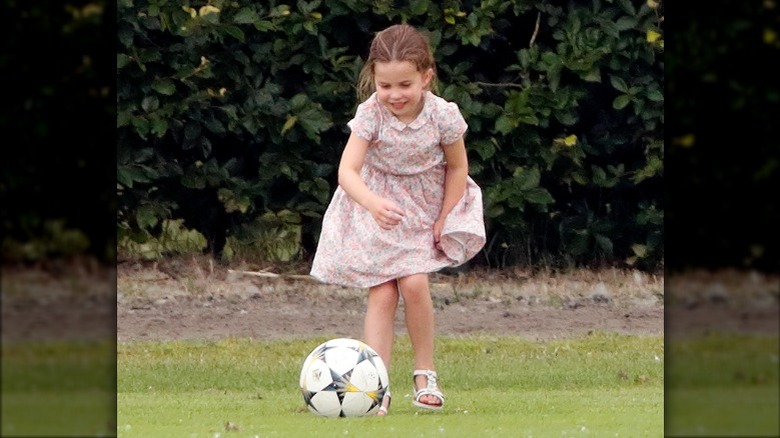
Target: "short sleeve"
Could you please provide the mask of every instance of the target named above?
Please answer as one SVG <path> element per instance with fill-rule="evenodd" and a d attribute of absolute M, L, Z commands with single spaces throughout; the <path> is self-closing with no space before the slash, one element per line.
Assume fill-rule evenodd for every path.
<path fill-rule="evenodd" d="M 441 143 L 445 145 L 453 143 L 465 134 L 468 126 L 459 109 L 456 103 L 452 102 L 444 102 L 439 111 L 438 117 L 438 121 L 441 138 Z"/>
<path fill-rule="evenodd" d="M 376 139 L 378 135 L 379 119 L 379 115 L 377 106 L 374 100 L 374 95 L 358 106 L 354 118 L 347 123 L 352 132 L 362 138 L 370 142 Z"/>

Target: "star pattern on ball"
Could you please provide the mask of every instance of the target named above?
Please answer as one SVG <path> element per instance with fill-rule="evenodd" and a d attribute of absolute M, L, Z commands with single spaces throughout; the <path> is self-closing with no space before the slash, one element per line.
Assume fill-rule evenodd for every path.
<path fill-rule="evenodd" d="M 378 354 L 364 343 L 353 339 L 340 338 L 323 343 L 314 349 L 306 359 L 301 374 L 301 392 L 304 400 L 310 411 L 320 416 L 333 417 L 350 417 L 368 415 L 378 409 L 384 396 L 389 388 L 389 380 L 385 366 Z"/>

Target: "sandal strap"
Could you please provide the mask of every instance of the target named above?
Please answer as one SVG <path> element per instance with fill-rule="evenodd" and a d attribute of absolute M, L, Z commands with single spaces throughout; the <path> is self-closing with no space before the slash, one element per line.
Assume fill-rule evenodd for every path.
<path fill-rule="evenodd" d="M 413 375 L 413 379 L 418 376 L 426 376 L 427 382 L 427 389 L 435 391 L 437 387 L 437 379 L 438 377 L 436 371 L 432 370 L 414 370 Z"/>
<path fill-rule="evenodd" d="M 380 402 L 379 412 L 380 411 L 386 414 L 388 413 L 388 410 L 392 401 L 392 397 L 390 392 L 388 389 Z M 384 405 L 384 402 L 386 398 L 387 400 L 387 405 Z"/>
<path fill-rule="evenodd" d="M 428 388 L 423 388 L 421 389 L 416 391 L 414 396 L 415 400 L 420 400 L 421 396 L 428 395 L 434 396 L 440 399 L 443 403 L 445 399 L 444 395 L 439 391 L 434 389 L 433 390 Z"/>
<path fill-rule="evenodd" d="M 418 376 L 425 376 L 427 380 L 427 386 L 415 391 L 415 399 L 419 400 L 422 395 L 431 395 L 441 399 L 442 402 L 444 402 L 444 395 L 438 390 L 437 375 L 436 371 L 432 370 L 414 370 L 413 375 L 413 379 Z M 415 386 L 416 388 L 416 381 Z"/>

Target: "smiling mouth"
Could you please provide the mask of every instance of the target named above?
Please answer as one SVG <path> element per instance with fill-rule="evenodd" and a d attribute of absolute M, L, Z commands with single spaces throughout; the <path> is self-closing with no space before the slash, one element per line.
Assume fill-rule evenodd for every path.
<path fill-rule="evenodd" d="M 398 103 L 390 103 L 390 105 L 393 109 L 397 110 L 401 110 L 405 105 L 405 102 L 402 102 Z"/>

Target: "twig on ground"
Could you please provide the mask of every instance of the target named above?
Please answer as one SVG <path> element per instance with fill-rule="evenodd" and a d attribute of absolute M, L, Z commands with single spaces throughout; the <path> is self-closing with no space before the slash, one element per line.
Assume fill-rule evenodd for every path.
<path fill-rule="evenodd" d="M 264 271 L 248 271 L 227 269 L 229 273 L 241 274 L 260 277 L 268 278 L 291 279 L 300 280 L 317 281 L 315 278 L 309 275 L 297 274 L 278 274 L 270 272 Z"/>

